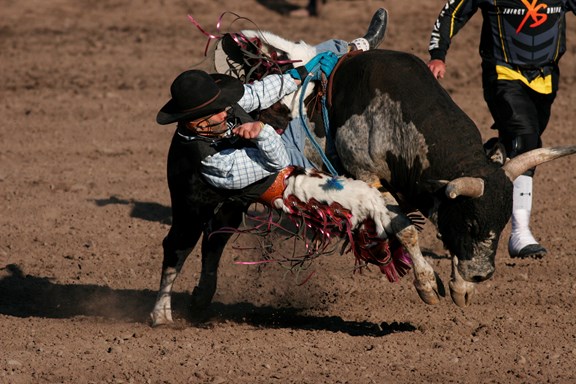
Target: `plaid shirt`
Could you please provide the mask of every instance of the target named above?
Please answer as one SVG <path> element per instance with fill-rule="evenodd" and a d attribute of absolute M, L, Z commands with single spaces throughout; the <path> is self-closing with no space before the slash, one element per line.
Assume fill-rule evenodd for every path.
<path fill-rule="evenodd" d="M 252 139 L 257 148 L 249 147 L 238 149 L 226 149 L 206 158 L 202 162 L 202 167 L 201 171 L 207 182 L 218 188 L 227 189 L 241 189 L 278 171 L 290 165 L 290 160 L 281 138 L 270 125 L 265 125 L 257 138 Z M 262 80 L 244 86 L 245 92 L 238 104 L 248 112 L 267 108 L 279 100 L 284 96 L 295 91 L 297 87 L 290 75 L 269 75 Z"/>
<path fill-rule="evenodd" d="M 291 76 L 287 74 L 282 75 L 269 75 L 265 77 L 260 81 L 256 81 L 250 84 L 244 85 L 245 92 L 243 96 L 237 103 L 247 112 L 251 112 L 257 110 L 266 109 L 281 99 L 285 96 L 294 92 L 297 90 L 297 86 Z"/>

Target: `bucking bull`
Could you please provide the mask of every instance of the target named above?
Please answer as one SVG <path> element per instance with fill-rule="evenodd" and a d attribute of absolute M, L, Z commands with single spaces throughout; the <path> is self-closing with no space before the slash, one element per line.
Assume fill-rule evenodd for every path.
<path fill-rule="evenodd" d="M 501 233 L 511 216 L 513 184 L 515 178 L 535 166 L 576 152 L 576 146 L 537 149 L 508 160 L 502 147 L 497 145 L 487 154 L 480 133 L 474 123 L 456 104 L 433 76 L 423 61 L 411 54 L 392 50 L 378 49 L 342 57 L 327 83 L 329 128 L 326 135 L 320 119 L 309 111 L 308 119 L 318 122 L 313 132 L 321 143 L 329 143 L 336 151 L 327 151 L 329 160 L 347 176 L 374 185 L 381 185 L 386 191 L 383 195 L 388 218 L 386 232 L 396 237 L 410 256 L 414 273 L 414 285 L 421 299 L 428 304 L 436 304 L 445 293 L 442 281 L 422 255 L 418 239 L 418 230 L 409 217 L 410 212 L 417 210 L 434 224 L 445 247 L 452 256 L 452 275 L 449 285 L 452 299 L 460 308 L 469 305 L 477 284 L 491 278 L 495 271 L 495 255 Z M 268 32 L 247 30 L 240 34 L 256 42 L 265 57 L 281 57 L 304 63 L 316 54 L 315 49 L 303 42 L 293 43 Z M 164 260 L 161 287 L 152 316 L 154 325 L 171 322 L 170 294 L 173 283 L 182 266 L 183 260 L 174 266 Z M 211 300 L 215 290 L 217 266 L 225 244 L 221 244 L 210 256 L 203 251 L 201 278 L 191 297 L 203 295 L 200 301 L 206 306 Z M 299 92 L 286 97 L 281 103 L 297 114 L 300 96 Z"/>

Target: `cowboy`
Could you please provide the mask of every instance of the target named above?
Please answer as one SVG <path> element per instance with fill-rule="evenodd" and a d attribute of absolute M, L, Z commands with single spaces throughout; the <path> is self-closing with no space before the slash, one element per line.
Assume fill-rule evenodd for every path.
<path fill-rule="evenodd" d="M 171 144 L 176 147 L 179 140 L 186 142 L 196 155 L 194 163 L 200 171 L 204 181 L 214 187 L 229 190 L 239 190 L 270 176 L 289 165 L 297 165 L 310 168 L 315 166 L 304 157 L 301 134 L 289 128 L 282 137 L 276 133 L 273 127 L 262 122 L 253 122 L 248 112 L 266 109 L 287 95 L 295 92 L 300 84 L 314 68 L 319 68 L 327 77 L 336 64 L 338 57 L 334 50 L 324 49 L 305 65 L 288 71 L 284 74 L 273 74 L 245 85 L 235 78 L 224 74 L 209 74 L 199 70 L 187 70 L 176 78 L 171 87 L 172 99 L 158 112 L 157 121 L 161 125 L 177 123 L 175 137 L 179 139 Z M 379 9 L 374 16 L 366 35 L 351 42 L 348 49 L 365 50 L 375 48 L 383 39 L 387 17 L 385 9 Z M 320 72 L 312 73 L 312 80 L 320 80 Z"/>
<path fill-rule="evenodd" d="M 172 147 L 188 147 L 188 151 L 194 152 L 193 156 L 195 160 L 191 165 L 200 170 L 206 182 L 217 188 L 239 190 L 255 182 L 271 175 L 289 165 L 289 159 L 280 137 L 270 125 L 250 119 L 238 103 L 246 91 L 239 80 L 226 75 L 216 74 L 210 75 L 200 70 L 189 70 L 178 76 L 173 83 L 171 89 L 172 99 L 158 112 L 157 121 L 160 124 L 178 123 Z M 252 98 L 245 98 L 246 102 Z"/>
<path fill-rule="evenodd" d="M 200 170 L 204 180 L 213 187 L 230 190 L 239 190 L 274 174 L 290 164 L 290 159 L 280 136 L 272 126 L 259 121 L 253 121 L 247 112 L 267 108 L 284 96 L 295 91 L 301 80 L 292 74 L 270 75 L 261 80 L 245 85 L 236 78 L 221 74 L 211 74 L 198 70 L 190 70 L 182 73 L 174 81 L 171 87 L 172 98 L 160 111 L 157 116 L 157 122 L 163 125 L 177 122 L 177 128 L 170 152 L 175 152 L 181 144 L 194 154 L 193 166 Z M 299 75 L 306 76 L 307 70 L 318 65 L 326 72 L 330 72 L 337 60 L 333 53 L 326 52 L 316 56 L 298 71 Z"/>

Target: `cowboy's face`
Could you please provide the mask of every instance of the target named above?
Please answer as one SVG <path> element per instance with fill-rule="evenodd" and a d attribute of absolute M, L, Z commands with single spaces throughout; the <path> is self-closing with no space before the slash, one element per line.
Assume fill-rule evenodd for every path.
<path fill-rule="evenodd" d="M 221 137 L 225 135 L 228 131 L 227 122 L 228 112 L 229 108 L 221 111 L 192 121 L 186 122 L 186 127 L 192 131 L 197 135 L 201 136 L 212 137 Z"/>

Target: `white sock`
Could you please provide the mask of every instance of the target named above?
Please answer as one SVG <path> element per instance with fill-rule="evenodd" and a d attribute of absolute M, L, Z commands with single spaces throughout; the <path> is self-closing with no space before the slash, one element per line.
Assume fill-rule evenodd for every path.
<path fill-rule="evenodd" d="M 512 225 L 511 235 L 509 241 L 509 250 L 511 254 L 517 254 L 520 250 L 528 245 L 539 243 L 533 236 L 530 230 L 529 226 L 532 203 L 533 178 L 525 175 L 521 175 L 514 181 L 513 200 Z"/>

